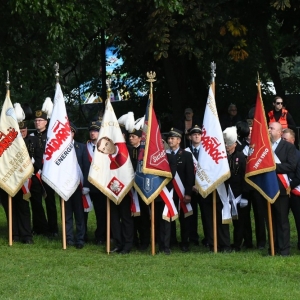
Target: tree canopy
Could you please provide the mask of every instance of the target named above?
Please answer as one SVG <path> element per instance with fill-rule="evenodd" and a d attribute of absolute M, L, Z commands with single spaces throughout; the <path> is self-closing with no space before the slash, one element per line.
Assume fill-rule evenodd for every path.
<path fill-rule="evenodd" d="M 101 66 L 103 58 L 101 54 L 101 31 L 106 33 L 106 46 L 117 46 L 125 63 L 115 73 L 116 78 L 121 78 L 121 74 L 126 74 L 127 80 L 134 79 L 134 86 L 129 87 L 133 100 L 138 102 L 138 98 L 134 96 L 134 90 L 145 84 L 147 71 L 155 71 L 157 75 L 154 97 L 155 108 L 161 118 L 180 117 L 185 107 L 190 106 L 200 115 L 202 115 L 210 80 L 210 62 L 215 61 L 217 65 L 216 90 L 216 97 L 219 110 L 226 108 L 230 102 L 236 103 L 244 115 L 255 101 L 257 73 L 264 85 L 265 99 L 269 104 L 272 98 L 270 91 L 266 88 L 267 82 L 273 82 L 277 93 L 282 96 L 299 93 L 299 78 L 300 74 L 299 55 L 300 3 L 296 0 L 255 0 L 251 1 L 235 0 L 169 0 L 142 1 L 138 0 L 81 0 L 77 1 L 41 0 L 11 0 L 0 4 L 0 62 L 0 78 L 4 83 L 6 79 L 6 70 L 10 70 L 12 86 L 12 97 L 14 102 L 29 102 L 34 108 L 40 108 L 45 97 L 54 94 L 54 73 L 53 66 L 56 61 L 60 64 L 61 83 L 64 93 L 78 102 L 79 94 L 72 93 L 84 83 L 91 82 L 91 90 L 101 89 Z M 4 86 L 0 91 L 3 100 L 5 91 Z M 125 84 L 119 81 L 115 84 Z"/>

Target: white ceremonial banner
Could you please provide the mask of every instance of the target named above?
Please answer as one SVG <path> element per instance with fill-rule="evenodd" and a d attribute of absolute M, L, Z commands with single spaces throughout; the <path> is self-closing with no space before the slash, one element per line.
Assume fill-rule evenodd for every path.
<path fill-rule="evenodd" d="M 54 99 L 54 106 L 47 133 L 47 141 L 43 160 L 42 179 L 51 187 L 52 187 L 61 198 L 67 201 L 77 188 L 80 181 L 80 175 L 77 168 L 78 163 L 74 146 L 72 140 L 69 122 L 66 111 L 65 103 L 62 91 L 59 82 L 56 85 L 56 91 Z"/>
<path fill-rule="evenodd" d="M 96 147 L 90 169 L 88 180 L 110 199 L 115 203 L 119 204 L 132 187 L 134 180 L 134 172 L 126 144 L 112 106 L 108 98 L 106 102 L 106 106 Z"/>
<path fill-rule="evenodd" d="M 0 187 L 12 197 L 19 191 L 28 178 L 30 178 L 34 171 L 30 156 L 29 156 L 25 142 L 21 135 L 13 106 L 10 99 L 10 91 L 8 90 L 6 94 L 6 97 L 2 108 L 0 122 Z"/>
<path fill-rule="evenodd" d="M 198 160 L 198 166 L 196 170 L 196 177 L 195 175 L 196 185 L 200 194 L 205 198 L 222 183 L 230 177 L 230 171 L 226 151 L 222 132 L 219 120 L 212 86 L 210 86 L 204 117 L 202 129 L 202 135 Z"/>

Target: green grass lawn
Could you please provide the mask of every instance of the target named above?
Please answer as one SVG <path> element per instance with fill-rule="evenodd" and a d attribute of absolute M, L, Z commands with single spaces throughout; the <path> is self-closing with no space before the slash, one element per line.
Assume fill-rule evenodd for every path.
<path fill-rule="evenodd" d="M 71 246 L 66 250 L 62 250 L 61 239 L 49 240 L 45 237 L 34 237 L 34 245 L 26 245 L 19 243 L 14 243 L 12 247 L 8 246 L 5 215 L 2 207 L 0 207 L 0 249 L 1 253 L 0 294 L 0 299 L 172 299 L 300 299 L 300 251 L 296 250 L 296 235 L 292 218 L 291 217 L 292 232 L 291 236 L 292 244 L 291 257 L 284 258 L 279 256 L 271 257 L 267 255 L 267 251 L 245 250 L 238 253 L 222 254 L 208 253 L 204 247 L 192 247 L 190 253 L 182 254 L 179 249 L 173 249 L 170 257 L 160 253 L 151 257 L 150 252 L 140 253 L 134 249 L 129 255 L 105 254 L 105 247 L 88 244 L 80 251 Z M 89 217 L 89 236 L 92 237 L 96 225 L 93 211 Z"/>

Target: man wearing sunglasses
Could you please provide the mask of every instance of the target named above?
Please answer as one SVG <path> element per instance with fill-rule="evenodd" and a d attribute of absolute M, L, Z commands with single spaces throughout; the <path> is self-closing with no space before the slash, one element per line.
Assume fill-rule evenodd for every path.
<path fill-rule="evenodd" d="M 273 110 L 269 111 L 267 115 L 267 119 L 268 123 L 277 122 L 281 124 L 283 129 L 288 128 L 293 129 L 295 132 L 296 128 L 296 125 L 290 113 L 285 109 L 283 99 L 278 96 L 274 98 L 273 105 L 274 106 Z"/>

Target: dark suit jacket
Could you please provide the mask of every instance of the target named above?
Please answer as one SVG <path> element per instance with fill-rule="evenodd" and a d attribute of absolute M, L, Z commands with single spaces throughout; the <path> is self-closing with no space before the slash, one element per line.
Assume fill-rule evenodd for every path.
<path fill-rule="evenodd" d="M 279 174 L 287 174 L 289 178 L 295 170 L 297 164 L 296 149 L 294 145 L 285 141 L 281 139 L 276 149 L 275 148 L 275 153 L 279 159 L 281 163 L 280 164 L 276 164 L 276 173 Z M 287 195 L 286 190 L 280 180 L 278 179 L 279 186 L 280 190 L 280 195 Z"/>
<path fill-rule="evenodd" d="M 185 195 L 191 196 L 192 194 L 192 188 L 195 184 L 194 166 L 193 161 L 192 154 L 180 148 L 175 156 L 176 162 L 176 170 L 182 182 L 185 189 Z M 178 194 L 174 193 L 174 198 L 176 198 Z"/>
<path fill-rule="evenodd" d="M 297 163 L 295 172 L 293 173 L 291 173 L 291 178 L 290 176 L 291 182 L 290 181 L 291 188 L 292 189 L 298 186 L 299 184 L 300 186 L 300 151 L 298 150 L 296 150 Z"/>
<path fill-rule="evenodd" d="M 84 187 L 88 187 L 88 176 L 90 165 L 88 158 L 88 155 L 86 145 L 78 142 L 74 141 L 74 145 L 78 163 L 80 167 L 83 174 L 84 179 L 83 184 Z"/>
<path fill-rule="evenodd" d="M 33 166 L 34 168 L 34 173 L 36 174 L 42 167 L 43 152 L 39 145 L 39 143 L 38 139 L 34 136 L 32 136 L 28 135 L 24 140 L 30 157 L 35 159 L 34 160 Z"/>

